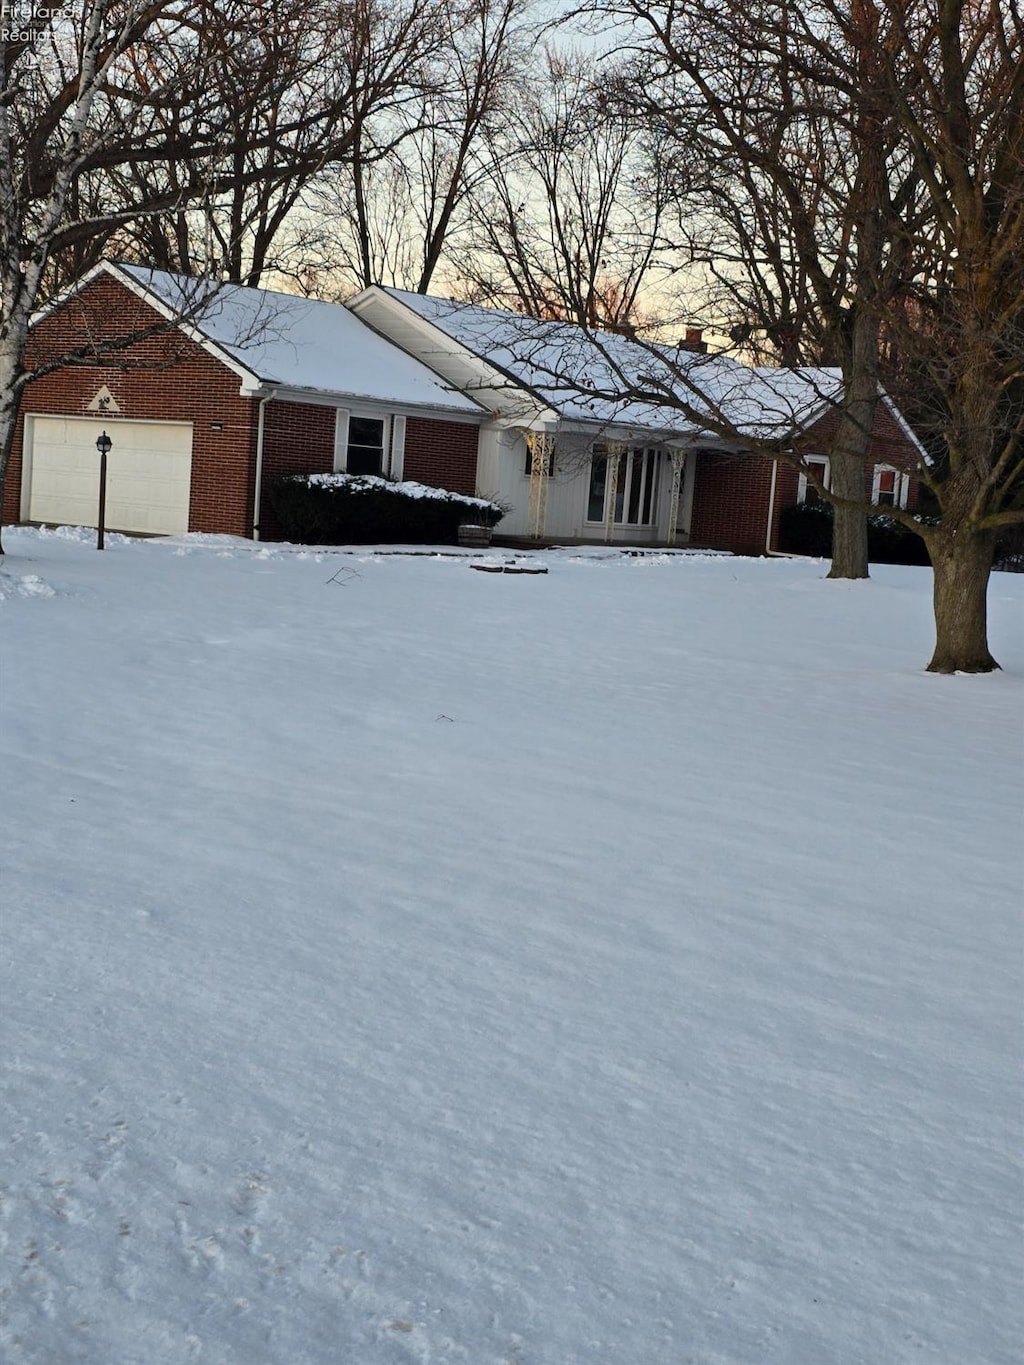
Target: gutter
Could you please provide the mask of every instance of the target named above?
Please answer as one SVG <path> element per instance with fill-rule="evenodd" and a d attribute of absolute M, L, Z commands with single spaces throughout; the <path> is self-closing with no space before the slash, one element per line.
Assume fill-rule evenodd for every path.
<path fill-rule="evenodd" d="M 771 465 L 771 490 L 769 494 L 769 519 L 765 528 L 765 554 L 772 554 L 777 553 L 771 547 L 771 524 L 776 516 L 776 481 L 778 477 L 778 460 L 772 460 Z"/>
<path fill-rule="evenodd" d="M 774 552 L 772 548 L 772 534 L 778 467 L 778 458 L 773 461 L 767 519 L 765 543 L 765 554 L 771 556 Z"/>
<path fill-rule="evenodd" d="M 259 541 L 260 537 L 259 525 L 261 502 L 261 487 L 264 451 L 265 423 L 266 404 L 277 396 L 277 389 L 272 389 L 259 398 L 254 477 L 253 531 L 253 541 Z"/>

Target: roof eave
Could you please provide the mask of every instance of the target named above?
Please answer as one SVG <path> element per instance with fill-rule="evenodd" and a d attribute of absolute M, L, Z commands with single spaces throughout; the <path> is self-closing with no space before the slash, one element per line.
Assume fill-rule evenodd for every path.
<path fill-rule="evenodd" d="M 264 381 L 273 384 L 240 362 L 224 347 L 210 338 L 195 322 L 190 320 L 187 313 L 174 310 L 153 288 L 149 288 L 112 262 L 102 262 L 109 274 L 123 284 L 181 331 L 192 341 L 235 373 L 242 381 L 242 393 L 250 387 L 259 387 Z"/>
<path fill-rule="evenodd" d="M 283 401 L 308 401 L 319 398 L 325 406 L 349 406 L 355 404 L 370 404 L 392 412 L 442 413 L 449 418 L 460 418 L 468 422 L 482 422 L 490 417 L 489 411 L 467 395 L 467 400 L 473 403 L 472 409 L 452 404 L 398 400 L 363 394 L 289 384 L 266 376 L 259 380 L 254 388 L 243 388 L 242 395 L 249 397 L 264 397 L 270 394 Z"/>
<path fill-rule="evenodd" d="M 493 359 L 454 337 L 436 322 L 413 309 L 394 293 L 379 285 L 372 285 L 345 303 L 360 316 L 357 305 L 371 298 L 381 299 L 395 306 L 425 329 L 428 335 L 435 334 L 443 339 L 448 346 L 454 348 L 454 354 L 472 360 L 489 368 L 503 385 L 510 385 L 520 392 L 533 398 L 542 409 L 550 410 L 550 405 L 541 392 L 526 384 L 516 375 L 496 363 Z M 431 368 L 428 360 L 417 357 L 424 364 Z"/>
<path fill-rule="evenodd" d="M 242 364 L 225 349 L 213 341 L 185 314 L 177 312 L 166 303 L 155 290 L 148 288 L 113 262 L 102 260 L 32 317 L 29 328 L 34 328 L 82 291 L 90 283 L 103 273 L 114 279 L 203 349 L 237 375 L 242 381 L 241 393 L 246 394 L 253 389 L 259 389 L 264 380 L 252 370 Z"/>

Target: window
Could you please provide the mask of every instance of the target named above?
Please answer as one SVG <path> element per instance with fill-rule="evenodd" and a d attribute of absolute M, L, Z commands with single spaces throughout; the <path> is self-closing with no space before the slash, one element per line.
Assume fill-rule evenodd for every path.
<path fill-rule="evenodd" d="M 798 501 L 803 503 L 812 504 L 822 501 L 821 495 L 816 487 L 809 480 L 805 474 L 801 473 L 799 478 Z M 829 463 L 827 459 L 821 458 L 810 458 L 806 460 L 807 467 L 827 489 L 830 485 L 829 476 Z"/>
<path fill-rule="evenodd" d="M 600 522 L 605 519 L 605 500 L 608 458 L 606 453 L 595 451 L 592 457 L 590 485 L 588 502 L 587 521 Z"/>
<path fill-rule="evenodd" d="M 609 511 L 608 500 L 610 496 L 609 458 L 617 458 L 616 482 L 613 520 L 616 525 L 647 526 L 654 524 L 657 516 L 657 491 L 661 454 L 658 449 L 635 447 L 611 457 L 601 447 L 595 447 L 592 457 L 587 516 L 589 522 L 606 522 Z"/>
<path fill-rule="evenodd" d="M 875 466 L 872 481 L 872 502 L 878 505 L 906 508 L 910 491 L 910 475 L 891 466 L 879 464 Z"/>
<path fill-rule="evenodd" d="M 385 419 L 350 415 L 348 421 L 348 431 L 346 469 L 349 474 L 381 475 L 384 467 L 385 433 Z"/>
<path fill-rule="evenodd" d="M 532 477 L 533 450 L 530 443 L 527 441 L 524 469 L 524 477 Z M 547 475 L 553 478 L 555 471 L 555 446 L 553 440 L 548 447 Z"/>

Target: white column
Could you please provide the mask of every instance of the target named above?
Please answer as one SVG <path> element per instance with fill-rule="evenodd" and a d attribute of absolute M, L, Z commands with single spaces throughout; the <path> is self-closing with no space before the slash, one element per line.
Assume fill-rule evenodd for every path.
<path fill-rule="evenodd" d="M 615 507 L 617 496 L 620 460 L 627 448 L 625 443 L 608 441 L 606 445 L 607 455 L 605 528 L 605 542 L 610 544 L 614 540 L 615 518 Z"/>
<path fill-rule="evenodd" d="M 685 458 L 684 451 L 677 449 L 671 449 L 670 454 L 672 465 L 672 473 L 669 503 L 669 520 L 667 542 L 670 546 L 675 545 L 677 537 L 677 526 L 679 515 L 679 503 L 682 474 Z"/>
<path fill-rule="evenodd" d="M 550 462 L 555 437 L 546 432 L 527 432 L 526 439 L 530 457 L 529 524 L 531 537 L 540 540 L 544 534 Z"/>

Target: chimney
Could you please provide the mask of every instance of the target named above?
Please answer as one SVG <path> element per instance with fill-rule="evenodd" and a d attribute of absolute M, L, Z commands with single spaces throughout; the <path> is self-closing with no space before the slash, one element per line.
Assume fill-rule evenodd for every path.
<path fill-rule="evenodd" d="M 702 340 L 703 331 L 702 327 L 687 327 L 685 337 L 677 343 L 677 349 L 703 354 L 707 353 L 708 345 Z"/>

